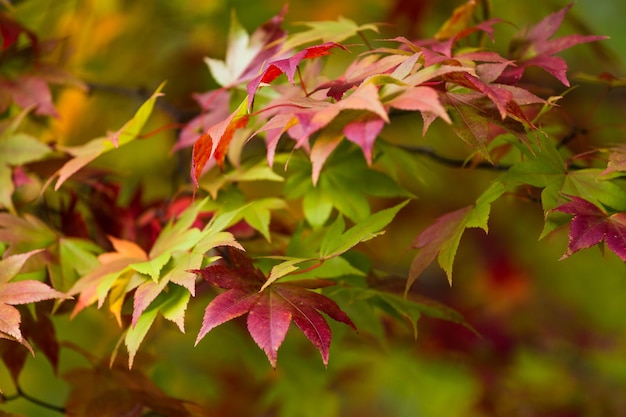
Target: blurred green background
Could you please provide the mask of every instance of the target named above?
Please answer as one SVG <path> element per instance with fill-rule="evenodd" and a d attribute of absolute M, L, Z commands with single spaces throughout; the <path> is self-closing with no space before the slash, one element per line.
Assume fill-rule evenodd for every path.
<path fill-rule="evenodd" d="M 155 382 L 168 393 L 203 404 L 216 416 L 428 416 L 626 416 L 626 267 L 614 254 L 593 248 L 559 261 L 568 243 L 566 230 L 538 242 L 543 223 L 542 212 L 536 204 L 504 199 L 494 205 L 489 235 L 471 230 L 464 236 L 455 264 L 455 282 L 451 288 L 435 266 L 416 283 L 416 291 L 460 310 L 483 337 L 479 338 L 460 326 L 422 318 L 417 341 L 410 327 L 384 317 L 381 325 L 370 322 L 357 304 L 344 306 L 352 317 L 362 316 L 363 331 L 356 335 L 337 325 L 327 370 L 303 336 L 292 331 L 280 351 L 278 370 L 271 370 L 262 353 L 237 324 L 222 325 L 191 349 L 202 315 L 200 302 L 188 314 L 188 334 L 182 335 L 169 323 L 158 323 L 140 350 L 153 362 L 148 368 Z M 207 56 L 223 58 L 231 9 L 249 31 L 278 13 L 284 4 L 279 0 L 238 1 L 102 0 L 26 0 L 13 2 L 18 20 L 44 38 L 63 38 L 56 58 L 82 79 L 104 86 L 89 94 L 72 88 L 54 92 L 62 118 L 52 122 L 47 139 L 73 146 L 120 127 L 141 102 L 127 92 L 142 88 L 149 92 L 166 79 L 166 101 L 185 116 L 199 111 L 190 95 L 216 87 L 202 59 Z M 377 239 L 367 253 L 382 267 L 403 276 L 413 253 L 406 249 L 414 237 L 438 215 L 470 203 L 494 176 L 487 172 L 462 172 L 418 158 L 415 194 L 419 197 L 385 235 Z M 285 26 L 292 30 L 297 22 L 347 17 L 359 23 L 385 22 L 380 37 L 403 35 L 411 37 L 432 35 L 460 2 L 449 0 L 291 0 Z M 607 71 L 624 77 L 626 1 L 578 0 L 558 34 L 580 32 L 610 35 L 600 46 L 578 46 L 563 54 L 570 63 L 570 73 Z M 143 184 L 147 200 L 171 194 L 177 185 L 171 179 L 181 168 L 181 159 L 172 155 L 173 131 L 131 145 L 98 160 L 98 164 L 117 167 L 133 183 Z M 612 91 L 597 109 L 594 102 L 605 93 L 600 86 L 584 85 L 570 93 L 564 102 L 590 130 L 586 147 L 622 141 L 626 116 L 626 95 L 620 90 Z M 66 315 L 55 318 L 60 339 L 71 341 L 106 359 L 120 333 L 109 316 L 89 309 L 70 323 Z M 29 360 L 21 381 L 31 395 L 60 405 L 69 387 L 53 373 L 41 354 Z M 517 2 L 493 0 L 491 14 L 520 26 L 531 24 L 569 3 L 565 1 L 530 0 Z M 451 133 L 437 127 L 422 139 L 420 120 L 400 120 L 384 134 L 409 143 L 431 144 L 447 155 L 464 154 L 462 145 L 444 142 Z M 0 405 L 0 409 L 40 417 L 59 415 L 21 400 Z M 81 356 L 68 349 L 62 350 L 60 374 L 85 363 Z M 502 24 L 496 35 L 496 49 L 504 46 L 516 28 Z M 151 119 L 152 129 L 172 121 L 172 113 L 162 109 Z M 14 392 L 7 371 L 1 369 L 0 386 L 7 396 Z"/>

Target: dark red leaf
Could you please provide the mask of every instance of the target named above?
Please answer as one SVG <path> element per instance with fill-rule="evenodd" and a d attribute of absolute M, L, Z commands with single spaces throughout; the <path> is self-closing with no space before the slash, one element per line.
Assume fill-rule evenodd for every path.
<path fill-rule="evenodd" d="M 285 338 L 292 320 L 319 351 L 325 364 L 327 364 L 332 334 L 326 320 L 320 313 L 324 313 L 333 319 L 355 328 L 351 320 L 334 301 L 327 297 L 309 290 L 334 284 L 325 280 L 306 280 L 286 282 L 274 282 L 262 290 L 266 278 L 263 274 L 242 251 L 230 247 L 223 249 L 224 259 L 217 265 L 212 265 L 197 271 L 206 281 L 228 290 L 214 298 L 206 308 L 201 330 L 197 338 L 196 344 L 211 330 L 218 325 L 247 313 L 247 328 L 254 341 L 265 353 L 272 366 L 276 366 L 278 350 Z"/>
<path fill-rule="evenodd" d="M 27 349 L 11 340 L 0 337 L 0 356 L 4 364 L 9 372 L 14 383 L 17 383 L 22 370 L 24 366 L 29 353 Z"/>
<path fill-rule="evenodd" d="M 571 201 L 558 207 L 554 210 L 575 215 L 570 224 L 569 243 L 568 248 L 562 259 L 566 258 L 582 249 L 586 249 L 603 241 L 606 241 L 608 247 L 619 256 L 622 260 L 626 261 L 626 213 L 617 213 L 609 216 L 604 210 L 581 198 L 573 196 Z"/>
<path fill-rule="evenodd" d="M 292 311 L 291 307 L 287 301 L 274 291 L 265 289 L 267 290 L 261 292 L 256 303 L 252 305 L 249 311 L 247 322 L 247 327 L 250 334 L 259 347 L 264 351 L 272 367 L 276 367 L 277 355 L 278 349 L 284 340 L 290 325 L 292 317 Z"/>
<path fill-rule="evenodd" d="M 587 36 L 575 34 L 549 40 L 555 34 L 564 20 L 565 15 L 574 4 L 573 2 L 560 10 L 548 16 L 532 27 L 517 34 L 511 44 L 511 50 L 512 58 L 516 60 L 517 66 L 508 68 L 500 78 L 501 82 L 512 84 L 518 81 L 523 75 L 525 68 L 532 66 L 540 67 L 555 77 L 565 85 L 570 86 L 566 75 L 567 65 L 563 59 L 552 55 L 563 50 L 579 44 L 607 39 L 606 36 L 591 35 Z"/>
<path fill-rule="evenodd" d="M 237 317 L 241 316 L 249 311 L 258 300 L 261 293 L 247 291 L 243 289 L 232 289 L 215 297 L 205 310 L 202 327 L 196 339 L 196 344 L 211 330 L 215 327 Z"/>

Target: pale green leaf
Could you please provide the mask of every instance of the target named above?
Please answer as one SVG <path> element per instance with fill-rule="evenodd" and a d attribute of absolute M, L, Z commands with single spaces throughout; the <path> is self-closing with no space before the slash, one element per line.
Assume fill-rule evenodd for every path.
<path fill-rule="evenodd" d="M 104 153 L 128 143 L 136 138 L 145 124 L 153 109 L 156 100 L 161 94 L 160 92 L 165 83 L 162 83 L 148 100 L 142 104 L 131 120 L 128 121 L 119 131 L 114 133 L 109 137 L 100 137 L 92 140 L 80 146 L 72 147 L 63 147 L 59 146 L 59 149 L 68 153 L 74 157 L 67 162 L 57 171 L 58 179 L 54 187 L 57 191 L 66 180 L 79 170 L 97 158 Z"/>
<path fill-rule="evenodd" d="M 384 228 L 392 221 L 395 216 L 409 201 L 407 200 L 393 207 L 375 213 L 365 220 L 356 224 L 345 232 L 341 234 L 328 237 L 325 241 L 326 244 L 320 250 L 320 258 L 327 259 L 342 254 L 359 243 L 369 240 L 382 233 Z"/>
<path fill-rule="evenodd" d="M 205 227 L 202 234 L 209 233 L 216 233 L 222 231 L 230 226 L 234 224 L 242 218 L 242 212 L 247 206 L 243 206 L 235 209 L 225 211 L 221 211 L 215 214 L 211 220 Z"/>
<path fill-rule="evenodd" d="M 150 276 L 154 282 L 159 280 L 161 271 L 163 267 L 167 264 L 171 257 L 171 252 L 165 252 L 147 261 L 137 263 L 133 263 L 128 266 L 138 272 Z"/>
<path fill-rule="evenodd" d="M 300 273 L 296 276 L 300 279 L 309 278 L 317 279 L 318 278 L 337 278 L 347 276 L 363 276 L 366 274 L 361 270 L 356 268 L 347 260 L 342 256 L 338 256 L 325 260 L 322 264 L 308 272 Z M 288 280 L 288 277 L 284 278 Z"/>
<path fill-rule="evenodd" d="M 135 326 L 128 329 L 125 338 L 125 342 L 129 355 L 129 369 L 133 367 L 134 358 L 139 347 L 156 318 L 159 309 L 159 305 L 151 305 L 139 318 Z"/>
<path fill-rule="evenodd" d="M 220 86 L 228 86 L 237 81 L 251 61 L 261 50 L 264 44 L 250 44 L 250 37 L 244 28 L 240 24 L 234 11 L 232 11 L 231 16 L 228 37 L 228 41 L 226 57 L 225 61 L 209 58 L 204 59 L 209 68 L 212 76 Z"/>
<path fill-rule="evenodd" d="M 501 181 L 493 181 L 490 185 L 479 197 L 476 201 L 475 205 L 469 213 L 466 219 L 466 227 L 474 227 L 483 229 L 486 232 L 488 232 L 488 220 L 492 203 L 503 195 L 508 189 Z"/>
<path fill-rule="evenodd" d="M 13 180 L 12 175 L 12 169 L 7 165 L 0 163 L 0 209 L 4 208 L 8 209 L 11 213 L 16 213 L 13 205 L 12 196 L 15 189 Z"/>
<path fill-rule="evenodd" d="M 242 212 L 242 216 L 249 225 L 256 230 L 261 233 L 268 242 L 272 240 L 271 239 L 269 228 L 271 217 L 271 210 L 283 209 L 286 208 L 286 204 L 283 199 L 273 198 L 263 198 L 261 199 L 255 200 L 246 206 Z"/>
<path fill-rule="evenodd" d="M 55 278 L 51 277 L 53 285 L 57 290 L 66 291 L 74 284 L 77 277 L 87 275 L 92 269 L 98 265 L 96 254 L 101 252 L 101 248 L 93 242 L 80 239 L 63 237 L 59 239 L 59 259 L 61 270 L 61 274 Z"/>
<path fill-rule="evenodd" d="M 309 224 L 315 229 L 322 227 L 330 217 L 333 207 L 333 203 L 326 193 L 321 192 L 321 187 L 318 187 L 305 195 L 302 202 L 304 215 Z"/>
<path fill-rule="evenodd" d="M 603 170 L 599 169 L 582 169 L 569 172 L 564 181 L 561 193 L 568 195 L 572 195 L 580 197 L 598 206 L 606 206 L 618 211 L 626 211 L 626 194 L 622 188 L 613 182 L 601 177 Z"/>
<path fill-rule="evenodd" d="M 296 265 L 304 262 L 311 261 L 311 258 L 292 258 L 294 259 L 289 259 L 274 266 L 271 270 L 268 278 L 259 291 L 262 291 L 274 282 L 279 279 L 299 269 Z"/>
<path fill-rule="evenodd" d="M 41 159 L 51 152 L 49 147 L 35 138 L 25 133 L 17 133 L 7 137 L 0 138 L 0 165 L 4 163 L 11 166 L 18 166 Z"/>
<path fill-rule="evenodd" d="M 202 236 L 199 241 L 193 249 L 193 253 L 201 254 L 202 255 L 214 248 L 220 246 L 231 246 L 239 249 L 244 250 L 242 246 L 238 243 L 232 233 L 223 231 L 214 233 L 203 231 Z"/>
<path fill-rule="evenodd" d="M 165 82 L 162 82 L 148 100 L 143 103 L 132 118 L 128 122 L 124 124 L 121 129 L 116 132 L 109 138 L 113 143 L 117 147 L 124 145 L 135 139 L 140 133 L 152 113 L 155 105 L 156 99 L 162 95 L 161 91 L 165 85 Z"/>
<path fill-rule="evenodd" d="M 356 35 L 357 33 L 370 30 L 378 33 L 378 27 L 373 24 L 357 25 L 354 21 L 341 17 L 336 21 L 329 21 L 309 22 L 301 23 L 309 28 L 305 31 L 290 35 L 285 42 L 282 50 L 289 50 L 308 43 L 317 42 L 340 42 Z"/>
<path fill-rule="evenodd" d="M 238 167 L 227 173 L 223 173 L 216 170 L 205 175 L 203 175 L 199 181 L 199 186 L 209 192 L 213 199 L 217 198 L 219 192 L 226 184 L 243 182 L 262 181 L 283 182 L 284 178 L 277 174 L 268 166 L 265 160 L 250 167 L 244 166 Z"/>
<path fill-rule="evenodd" d="M 334 247 L 336 247 L 338 239 L 341 237 L 345 230 L 345 221 L 342 215 L 338 215 L 334 222 L 330 225 L 325 233 L 322 241 L 320 247 L 320 254 L 322 258 L 324 258 L 323 254 L 331 253 Z"/>
<path fill-rule="evenodd" d="M 192 296 L 195 296 L 195 284 L 197 276 L 198 275 L 189 271 L 201 268 L 203 261 L 205 258 L 204 253 L 200 253 L 178 252 L 172 256 L 172 260 L 170 262 L 162 271 L 161 282 L 171 282 L 187 289 Z"/>
<path fill-rule="evenodd" d="M 176 285 L 172 285 L 168 287 L 169 290 L 166 294 L 166 299 L 160 308 L 161 312 L 166 319 L 175 323 L 183 334 L 185 332 L 184 325 L 184 319 L 187 306 L 191 296 L 191 293 L 186 288 Z"/>

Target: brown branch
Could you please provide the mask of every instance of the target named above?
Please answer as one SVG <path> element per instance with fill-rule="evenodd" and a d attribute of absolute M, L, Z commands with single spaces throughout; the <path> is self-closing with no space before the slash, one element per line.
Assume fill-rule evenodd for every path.
<path fill-rule="evenodd" d="M 396 145 L 400 148 L 408 152 L 426 156 L 440 164 L 456 168 L 464 168 L 468 167 L 467 161 L 455 159 L 437 154 L 432 148 L 420 146 Z M 508 171 L 513 165 L 501 164 L 494 164 L 487 162 L 482 162 L 470 166 L 474 168 L 497 171 Z"/>
<path fill-rule="evenodd" d="M 152 92 L 145 88 L 132 88 L 87 81 L 86 83 L 89 93 L 103 93 L 125 97 L 142 102 L 147 100 L 151 97 Z M 196 110 L 192 111 L 184 110 L 163 99 L 160 99 L 155 102 L 155 107 L 169 115 L 176 122 L 182 124 L 189 121 L 200 112 Z"/>
<path fill-rule="evenodd" d="M 0 393 L 3 402 L 7 402 L 15 400 L 20 398 L 44 408 L 64 414 L 66 413 L 66 409 L 63 407 L 55 405 L 39 399 L 28 394 L 24 392 L 20 385 L 16 386 L 17 393 L 13 395 L 9 396 Z"/>

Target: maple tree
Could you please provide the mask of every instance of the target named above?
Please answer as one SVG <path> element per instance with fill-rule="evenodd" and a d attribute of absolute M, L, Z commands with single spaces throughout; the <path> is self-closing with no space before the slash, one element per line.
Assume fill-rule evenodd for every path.
<path fill-rule="evenodd" d="M 625 145 L 575 141 L 588 133 L 567 111 L 573 83 L 562 51 L 600 44 L 608 37 L 589 33 L 558 35 L 573 3 L 512 34 L 506 49 L 499 46 L 502 27 L 512 30 L 510 22 L 489 16 L 489 3 L 470 0 L 457 7 L 430 38 L 412 39 L 379 24 L 358 24 L 348 18 L 306 23 L 301 30 L 286 30 L 287 7 L 249 33 L 231 12 L 224 59 L 205 57 L 213 87 L 191 95 L 200 110 L 187 114 L 168 101 L 168 83 L 161 81 L 151 92 L 112 88 L 73 74 L 54 57 L 65 40 L 46 40 L 14 16 L 10 2 L 0 17 L 0 270 L 0 355 L 12 384 L 0 387 L 7 405 L 19 398 L 47 411 L 74 416 L 161 416 L 252 415 L 248 405 L 218 394 L 190 398 L 158 378 L 160 340 L 192 334 L 184 350 L 209 352 L 206 367 L 225 384 L 215 392 L 242 392 L 258 415 L 301 415 L 295 399 L 289 404 L 295 384 L 275 384 L 272 390 L 260 392 L 281 373 L 282 351 L 306 371 L 311 344 L 320 354 L 329 384 L 350 386 L 364 362 L 343 353 L 344 367 L 334 372 L 332 349 L 339 353 L 401 337 L 398 324 L 406 324 L 415 340 L 424 316 L 443 328 L 442 333 L 506 344 L 507 332 L 426 294 L 419 284 L 425 274 L 444 275 L 451 286 L 465 255 L 462 239 L 469 234 L 485 259 L 487 284 L 472 289 L 494 299 L 494 310 L 525 303 L 529 281 L 504 252 L 471 232 L 473 228 L 491 234 L 494 215 L 502 206 L 525 222 L 515 204 L 542 217 L 541 224 L 528 220 L 541 242 L 565 234 L 570 242 L 561 248 L 562 260 L 597 245 L 608 248 L 607 262 L 626 262 L 626 191 L 623 185 Z M 76 144 L 59 136 L 54 124 L 71 114 L 58 98 L 65 91 L 99 91 L 141 97 L 142 105 L 116 129 Z M 132 181 L 110 161 L 130 157 L 132 166 L 164 134 L 177 165 L 170 185 L 155 198 L 145 198 L 147 185 Z M 30 356 L 41 354 L 67 389 L 62 399 L 51 401 L 35 398 L 24 384 Z M 453 197 L 414 225 L 424 175 Z M 101 356 L 71 337 L 73 327 L 83 320 L 100 325 Z M 602 71 L 577 74 L 577 82 L 602 85 L 612 91 L 626 85 L 624 78 Z M 458 178 L 487 171 L 489 179 L 457 194 Z M 292 320 L 310 345 L 295 348 L 288 338 Z M 255 359 L 259 350 L 245 350 L 249 340 L 236 338 L 248 334 L 265 357 L 262 369 Z M 421 157 L 454 170 L 454 174 L 421 166 Z M 345 411 L 344 415 L 377 415 L 362 404 Z M 408 117 L 427 145 L 405 133 Z M 481 405 L 484 415 L 498 415 L 487 397 Z M 383 369 L 374 364 L 365 378 L 383 377 Z M 234 366 L 238 360 L 252 371 L 249 379 Z M 486 366 L 482 375 L 490 393 L 489 377 L 497 371 Z M 315 415 L 341 415 L 339 405 Z M 316 390 L 312 377 L 295 373 L 292 380 L 305 379 Z M 66 365 L 60 355 L 79 356 Z M 462 157 L 446 156 L 451 149 Z"/>

